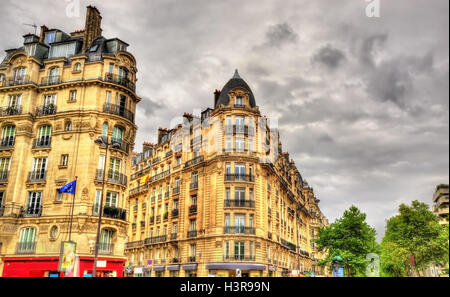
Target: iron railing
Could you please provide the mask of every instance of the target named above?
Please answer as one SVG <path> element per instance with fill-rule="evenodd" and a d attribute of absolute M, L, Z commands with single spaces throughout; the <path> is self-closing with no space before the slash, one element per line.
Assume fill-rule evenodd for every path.
<path fill-rule="evenodd" d="M 22 106 L 7 106 L 5 107 L 0 107 L 0 116 L 9 116 L 18 115 L 22 114 Z"/>
<path fill-rule="evenodd" d="M 228 255 L 224 255 L 223 258 L 224 261 L 255 261 L 255 256 L 253 255 L 247 255 L 243 254 L 241 255 L 232 255 L 234 256 Z"/>
<path fill-rule="evenodd" d="M 0 182 L 7 182 L 8 180 L 9 175 L 9 171 L 0 171 Z"/>
<path fill-rule="evenodd" d="M 34 84 L 34 83 L 27 74 L 23 76 L 17 77 L 11 77 L 7 79 L 1 80 L 0 81 L 0 87 L 10 87 L 14 86 L 30 84 Z"/>
<path fill-rule="evenodd" d="M 104 106 L 103 111 L 103 112 L 111 114 L 118 115 L 127 119 L 134 123 L 134 117 L 135 119 L 134 113 L 127 109 L 118 105 L 106 103 Z"/>
<path fill-rule="evenodd" d="M 0 144 L 0 148 L 10 148 L 14 147 L 15 143 L 15 136 L 8 136 L 1 139 Z"/>
<path fill-rule="evenodd" d="M 57 107 L 53 105 L 49 105 L 47 106 L 37 107 L 36 110 L 36 116 L 39 116 L 52 115 L 57 113 Z"/>
<path fill-rule="evenodd" d="M 107 82 L 108 82 L 121 85 L 133 91 L 134 93 L 136 90 L 136 86 L 132 81 L 127 78 L 111 73 L 107 73 L 106 72 L 104 81 Z"/>
<path fill-rule="evenodd" d="M 16 253 L 19 254 L 34 254 L 35 252 L 36 247 L 36 243 L 35 241 L 33 242 L 18 242 L 17 244 Z"/>
<path fill-rule="evenodd" d="M 34 138 L 32 147 L 33 149 L 38 148 L 47 148 L 51 147 L 51 137 L 49 136 L 45 136 L 37 139 L 35 139 Z"/>
<path fill-rule="evenodd" d="M 185 168 L 188 167 L 195 165 L 203 161 L 204 159 L 204 157 L 202 156 L 198 156 L 194 158 L 185 163 Z"/>
<path fill-rule="evenodd" d="M 224 229 L 224 234 L 237 234 L 254 235 L 255 233 L 255 229 L 254 227 L 240 226 L 225 226 Z"/>
<path fill-rule="evenodd" d="M 98 245 L 98 253 L 104 255 L 112 255 L 114 250 L 114 244 L 110 243 L 99 242 Z"/>
<path fill-rule="evenodd" d="M 42 170 L 38 171 L 33 171 L 29 172 L 28 177 L 28 182 L 41 182 L 46 180 L 46 175 L 47 171 L 45 170 Z"/>
<path fill-rule="evenodd" d="M 197 237 L 197 230 L 190 230 L 192 231 L 188 231 L 187 234 L 187 238 L 190 238 Z"/>
<path fill-rule="evenodd" d="M 42 78 L 41 82 L 41 86 L 45 86 L 54 85 L 62 83 L 61 78 L 59 75 L 54 75 L 56 76 L 50 76 Z"/>
<path fill-rule="evenodd" d="M 197 213 L 197 205 L 193 205 L 189 206 L 189 215 L 192 215 Z"/>
<path fill-rule="evenodd" d="M 255 202 L 252 200 L 225 200 L 225 207 L 250 208 L 254 208 L 255 206 Z"/>
<path fill-rule="evenodd" d="M 225 181 L 239 181 L 250 182 L 254 182 L 254 177 L 253 175 L 245 174 L 225 174 Z"/>

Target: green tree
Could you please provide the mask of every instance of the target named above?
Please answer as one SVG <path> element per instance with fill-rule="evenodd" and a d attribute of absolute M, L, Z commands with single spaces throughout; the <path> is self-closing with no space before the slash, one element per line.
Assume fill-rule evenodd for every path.
<path fill-rule="evenodd" d="M 352 206 L 345 211 L 342 218 L 338 219 L 331 225 L 320 229 L 318 237 L 315 241 L 317 243 L 319 251 L 323 251 L 327 252 L 327 257 L 323 260 L 319 262 L 320 266 L 332 265 L 332 257 L 339 255 L 343 260 L 344 269 L 346 276 L 364 276 L 367 264 L 366 257 L 369 253 L 374 253 L 379 252 L 379 246 L 375 239 L 376 233 L 375 229 L 370 226 L 365 222 L 366 218 L 366 214 L 360 212 L 357 207 Z"/>
<path fill-rule="evenodd" d="M 386 232 L 382 242 L 382 257 L 386 262 L 380 264 L 387 274 L 394 274 L 400 272 L 402 276 L 407 274 L 411 268 L 409 264 L 405 266 L 404 270 L 399 269 L 402 263 L 409 263 L 409 256 L 413 254 L 415 262 L 415 273 L 423 272 L 430 264 L 447 265 L 449 260 L 449 247 L 448 226 L 441 226 L 438 221 L 434 213 L 430 211 L 428 205 L 417 201 L 413 201 L 411 206 L 401 204 L 399 208 L 399 215 L 392 217 L 387 221 Z M 395 255 L 402 258 L 395 260 Z"/>

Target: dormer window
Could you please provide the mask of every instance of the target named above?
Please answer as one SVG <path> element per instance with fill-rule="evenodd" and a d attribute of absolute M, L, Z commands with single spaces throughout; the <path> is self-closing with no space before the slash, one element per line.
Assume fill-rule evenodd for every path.
<path fill-rule="evenodd" d="M 76 63 L 74 67 L 74 71 L 81 71 L 81 63 Z"/>
<path fill-rule="evenodd" d="M 238 106 L 243 106 L 244 104 L 244 102 L 243 97 L 239 97 L 241 96 L 237 97 L 236 98 L 235 105 Z"/>
<path fill-rule="evenodd" d="M 97 44 L 92 46 L 91 47 L 89 50 L 89 52 L 96 52 L 98 49 L 99 45 Z"/>
<path fill-rule="evenodd" d="M 47 44 L 53 43 L 55 42 L 56 32 L 49 32 L 46 34 L 46 38 L 45 40 Z"/>
<path fill-rule="evenodd" d="M 36 44 L 29 44 L 31 45 L 26 45 L 25 47 L 25 51 L 27 52 L 29 56 L 34 56 L 36 51 Z"/>

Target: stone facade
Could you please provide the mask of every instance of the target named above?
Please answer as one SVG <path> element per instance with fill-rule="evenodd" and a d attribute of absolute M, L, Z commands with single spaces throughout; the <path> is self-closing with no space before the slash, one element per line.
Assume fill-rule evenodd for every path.
<path fill-rule="evenodd" d="M 125 209 L 128 184 L 127 178 L 131 172 L 131 159 L 137 128 L 134 122 L 135 106 L 141 99 L 135 94 L 136 72 L 136 61 L 132 54 L 126 51 L 126 44 L 117 39 L 108 40 L 100 36 L 100 14 L 96 8 L 88 7 L 87 13 L 89 25 L 82 31 L 75 32 L 69 35 L 59 30 L 42 27 L 41 36 L 25 35 L 24 47 L 7 51 L 7 56 L 0 66 L 0 128 L 2 132 L 0 151 L 0 275 L 11 275 L 23 273 L 18 271 L 7 273 L 10 265 L 8 258 L 18 262 L 22 258 L 33 259 L 59 257 L 60 243 L 69 239 L 70 216 L 73 194 L 58 194 L 58 189 L 77 178 L 71 239 L 77 243 L 77 255 L 92 260 L 94 243 L 96 239 L 100 195 L 103 184 L 103 165 L 106 148 L 93 143 L 100 136 L 107 136 L 120 143 L 120 148 L 109 149 L 106 167 L 105 203 L 109 206 L 102 221 L 102 231 L 106 230 L 103 244 L 100 249 L 100 258 L 124 261 L 124 248 L 128 225 Z M 29 238 L 24 239 L 26 228 L 32 228 Z M 90 42 L 84 42 L 87 35 Z M 87 50 L 82 51 L 85 43 Z"/>
<path fill-rule="evenodd" d="M 199 117 L 185 113 L 183 123 L 172 129 L 159 129 L 158 144 L 145 143 L 142 153 L 136 155 L 133 161 L 129 198 L 130 225 L 128 232 L 129 241 L 126 245 L 127 264 L 132 276 L 234 276 L 238 268 L 244 276 L 289 276 L 312 271 L 321 276 L 328 273 L 316 265 L 323 255 L 319 253 L 313 243 L 319 228 L 329 224 L 318 206 L 319 201 L 315 196 L 313 190 L 302 177 L 288 153 L 283 152 L 277 129 L 270 129 L 265 117 L 261 115 L 254 101 L 252 92 L 236 71 L 235 75 L 221 91 L 215 91 L 214 109 L 207 108 Z"/>

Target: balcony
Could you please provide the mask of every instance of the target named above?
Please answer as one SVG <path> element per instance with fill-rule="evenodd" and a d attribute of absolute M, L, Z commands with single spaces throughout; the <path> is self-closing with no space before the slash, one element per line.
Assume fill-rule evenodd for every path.
<path fill-rule="evenodd" d="M 125 249 L 141 248 L 143 244 L 143 241 L 133 241 L 135 242 L 131 242 L 125 243 Z"/>
<path fill-rule="evenodd" d="M 180 193 L 180 187 L 178 186 L 179 187 L 174 187 L 172 193 L 174 195 L 176 195 Z"/>
<path fill-rule="evenodd" d="M 142 221 L 141 220 L 140 225 L 142 228 L 145 227 L 145 221 Z"/>
<path fill-rule="evenodd" d="M 53 105 L 48 105 L 50 106 L 37 107 L 36 110 L 36 116 L 42 116 L 49 115 L 53 115 L 57 113 L 57 107 Z"/>
<path fill-rule="evenodd" d="M 15 144 L 15 138 L 14 136 L 10 136 L 8 137 L 4 137 L 0 142 L 0 149 L 6 149 L 13 148 Z"/>
<path fill-rule="evenodd" d="M 3 183 L 8 182 L 9 172 L 10 171 L 0 171 L 0 183 Z"/>
<path fill-rule="evenodd" d="M 271 239 L 272 239 L 272 232 L 268 232 L 268 238 Z"/>
<path fill-rule="evenodd" d="M 197 230 L 190 230 L 192 231 L 188 231 L 187 234 L 187 238 L 192 238 L 197 237 Z"/>
<path fill-rule="evenodd" d="M 251 235 L 255 235 L 255 229 L 254 227 L 238 226 L 225 226 L 224 229 L 224 234 L 236 234 Z"/>
<path fill-rule="evenodd" d="M 108 103 L 104 105 L 103 112 L 111 114 L 120 116 L 125 118 L 129 120 L 134 123 L 134 113 L 127 109 L 118 105 L 110 104 L 108 104 Z"/>
<path fill-rule="evenodd" d="M 166 151 L 165 158 L 168 158 L 172 156 L 173 154 L 173 152 L 171 151 L 167 152 Z"/>
<path fill-rule="evenodd" d="M 35 139 L 34 138 L 32 147 L 33 149 L 44 148 L 50 148 L 51 146 L 51 137 L 49 136 L 44 136 L 46 137 L 37 138 L 39 139 Z"/>
<path fill-rule="evenodd" d="M 57 76 L 50 76 L 42 78 L 40 86 L 45 86 L 56 85 L 62 83 L 61 78 L 59 75 Z"/>
<path fill-rule="evenodd" d="M 3 87 L 10 87 L 23 85 L 30 84 L 34 84 L 34 83 L 27 74 L 23 76 L 19 77 L 11 77 L 7 79 L 3 80 L 0 80 L 0 88 Z"/>
<path fill-rule="evenodd" d="M 244 208 L 255 208 L 255 204 L 253 200 L 225 200 L 225 207 L 229 207 Z"/>
<path fill-rule="evenodd" d="M 26 207 L 23 212 L 23 216 L 26 217 L 41 217 L 42 213 L 42 205 L 37 205 L 39 206 L 31 207 Z"/>
<path fill-rule="evenodd" d="M 108 182 L 109 182 L 122 185 L 125 186 L 127 185 L 127 176 L 116 171 L 112 171 L 110 170 L 108 174 Z"/>
<path fill-rule="evenodd" d="M 189 256 L 191 257 L 187 257 L 189 258 L 187 259 L 189 263 L 193 263 L 196 262 L 196 257 L 194 256 Z"/>
<path fill-rule="evenodd" d="M 13 116 L 22 114 L 22 106 L 9 106 L 5 107 L 0 107 L 0 116 Z"/>
<path fill-rule="evenodd" d="M 114 244 L 110 243 L 106 243 L 100 242 L 98 244 L 98 253 L 102 255 L 113 255 L 114 248 Z"/>
<path fill-rule="evenodd" d="M 41 170 L 39 171 L 35 171 L 29 172 L 28 177 L 27 183 L 28 182 L 45 182 L 46 180 L 46 175 L 47 171 L 45 170 Z"/>
<path fill-rule="evenodd" d="M 158 202 L 162 201 L 162 194 L 158 194 Z"/>
<path fill-rule="evenodd" d="M 153 224 L 155 220 L 154 216 L 151 216 L 149 220 L 150 224 Z"/>
<path fill-rule="evenodd" d="M 228 255 L 224 255 L 223 258 L 224 261 L 255 261 L 255 256 L 253 255 L 232 255 L 234 256 Z"/>
<path fill-rule="evenodd" d="M 157 215 L 156 218 L 156 223 L 160 223 L 161 221 L 161 215 Z"/>
<path fill-rule="evenodd" d="M 171 240 L 177 240 L 177 235 L 179 234 L 175 233 L 172 233 L 170 237 Z"/>
<path fill-rule="evenodd" d="M 16 250 L 16 254 L 34 254 L 35 252 L 36 246 L 36 242 L 18 242 L 17 245 Z"/>
<path fill-rule="evenodd" d="M 131 179 L 133 180 L 146 174 L 150 172 L 151 168 L 149 167 L 146 168 L 141 170 L 131 175 Z"/>
<path fill-rule="evenodd" d="M 126 221 L 127 220 L 127 216 L 126 215 L 127 211 L 124 209 L 107 206 L 105 206 L 104 209 L 103 213 L 103 217 L 122 220 L 122 221 Z"/>
<path fill-rule="evenodd" d="M 138 210 L 138 205 L 134 205 L 133 210 L 135 212 L 139 211 Z"/>
<path fill-rule="evenodd" d="M 192 182 L 194 183 L 190 183 L 190 190 L 193 190 L 198 189 L 198 182 Z"/>
<path fill-rule="evenodd" d="M 243 182 L 254 182 L 254 177 L 253 175 L 245 174 L 225 174 L 225 181 Z"/>
<path fill-rule="evenodd" d="M 132 230 L 135 231 L 137 228 L 137 224 L 136 223 L 132 223 L 131 226 L 132 226 Z"/>
<path fill-rule="evenodd" d="M 169 190 L 167 190 L 164 195 L 164 198 L 169 198 L 170 192 L 169 194 Z"/>
<path fill-rule="evenodd" d="M 193 205 L 189 206 L 189 212 L 188 210 L 189 215 L 193 215 L 197 214 L 197 205 Z"/>
<path fill-rule="evenodd" d="M 175 264 L 176 263 L 180 263 L 181 261 L 181 259 L 177 257 L 175 257 L 171 259 L 170 262 L 170 263 Z"/>
<path fill-rule="evenodd" d="M 119 150 L 126 153 L 127 154 L 129 154 L 130 148 L 129 149 L 130 145 L 127 143 L 126 143 L 121 139 L 114 139 L 114 137 L 111 141 L 119 144 L 119 147 L 117 148 L 113 148 L 111 145 L 111 149 L 114 149 Z"/>
<path fill-rule="evenodd" d="M 151 165 L 153 165 L 160 162 L 161 160 L 161 158 L 159 157 L 157 157 L 153 159 L 151 163 L 153 164 Z"/>
<path fill-rule="evenodd" d="M 163 236 L 158 236 L 146 238 L 144 241 L 145 246 L 146 245 L 150 245 L 153 244 L 162 243 L 167 241 L 167 236 L 165 235 L 161 235 Z"/>
<path fill-rule="evenodd" d="M 166 212 L 165 214 L 164 212 L 163 219 L 164 221 L 168 220 L 168 212 Z"/>
<path fill-rule="evenodd" d="M 133 196 L 144 192 L 148 190 L 148 184 L 144 184 L 144 185 L 136 187 L 136 188 L 131 189 L 129 193 L 131 197 L 132 196 Z"/>
<path fill-rule="evenodd" d="M 125 87 L 134 92 L 136 91 L 136 87 L 134 83 L 130 80 L 128 78 L 122 77 L 118 75 L 111 73 L 107 73 L 106 72 L 104 81 L 107 82 L 117 84 Z"/>
<path fill-rule="evenodd" d="M 177 218 L 179 214 L 179 210 L 177 209 L 173 209 L 171 213 L 171 217 L 173 218 Z"/>
<path fill-rule="evenodd" d="M 188 167 L 195 165 L 203 161 L 204 159 L 204 157 L 202 156 L 198 156 L 193 159 L 185 163 L 185 168 Z"/>

